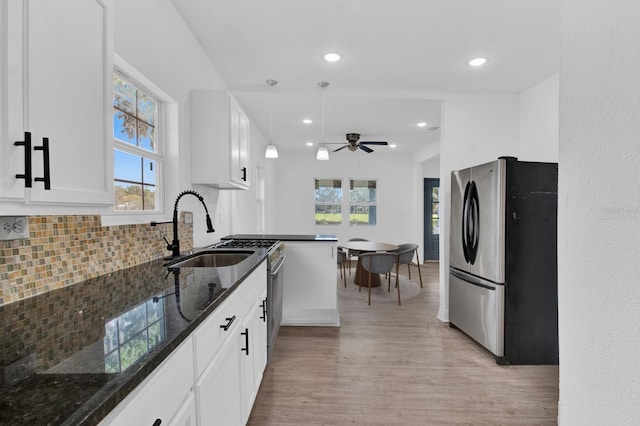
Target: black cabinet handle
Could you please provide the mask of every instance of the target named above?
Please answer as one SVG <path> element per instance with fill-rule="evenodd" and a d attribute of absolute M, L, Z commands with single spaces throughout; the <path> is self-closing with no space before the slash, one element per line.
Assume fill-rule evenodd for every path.
<path fill-rule="evenodd" d="M 24 132 L 24 141 L 15 141 L 13 146 L 24 146 L 24 174 L 17 174 L 14 176 L 18 179 L 24 179 L 26 188 L 32 188 L 32 174 L 31 151 L 31 132 Z"/>
<path fill-rule="evenodd" d="M 241 348 L 241 351 L 244 351 L 248 357 L 249 353 L 249 333 L 248 328 L 245 328 L 245 331 L 240 334 L 245 336 L 245 348 Z"/>
<path fill-rule="evenodd" d="M 50 175 L 49 144 L 49 138 L 45 137 L 44 136 L 42 146 L 35 146 L 33 150 L 39 151 L 43 151 L 43 155 L 44 177 L 36 177 L 35 180 L 37 182 L 43 182 L 45 190 L 50 190 Z"/>
<path fill-rule="evenodd" d="M 246 182 L 247 180 L 247 169 L 248 168 L 244 167 L 240 170 L 242 170 L 242 180 Z"/>
<path fill-rule="evenodd" d="M 267 304 L 267 298 L 265 298 L 262 303 L 261 305 L 262 311 L 262 316 L 260 316 L 260 319 L 262 319 L 264 323 L 265 322 L 266 322 Z"/>
<path fill-rule="evenodd" d="M 226 318 L 224 319 L 228 322 L 225 324 L 220 325 L 220 328 L 224 329 L 226 332 L 230 328 L 233 322 L 234 322 L 236 318 L 235 314 L 234 316 L 230 318 Z"/>
<path fill-rule="evenodd" d="M 156 419 L 153 424 L 152 426 L 160 426 L 162 422 L 161 419 Z"/>

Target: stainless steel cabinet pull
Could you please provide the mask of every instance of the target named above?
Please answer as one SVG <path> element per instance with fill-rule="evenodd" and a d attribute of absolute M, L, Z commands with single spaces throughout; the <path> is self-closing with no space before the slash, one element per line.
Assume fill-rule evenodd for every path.
<path fill-rule="evenodd" d="M 244 351 L 248 357 L 249 353 L 249 333 L 248 328 L 245 328 L 245 331 L 240 334 L 244 336 L 245 336 L 245 348 L 241 348 L 241 351 Z"/>
<path fill-rule="evenodd" d="M 220 325 L 220 328 L 224 329 L 226 332 L 230 328 L 233 322 L 234 322 L 236 318 L 235 314 L 234 316 L 230 318 L 226 318 L 224 319 L 228 322 L 225 324 Z"/>
<path fill-rule="evenodd" d="M 24 146 L 24 174 L 17 174 L 14 176 L 18 179 L 24 179 L 26 188 L 32 188 L 32 174 L 31 151 L 31 132 L 24 132 L 24 141 L 15 141 L 13 146 Z"/>
<path fill-rule="evenodd" d="M 45 137 L 44 136 L 42 146 L 35 146 L 34 149 L 36 151 L 43 151 L 43 157 L 44 177 L 36 177 L 35 180 L 37 182 L 43 182 L 45 190 L 51 190 L 50 183 L 50 175 L 49 144 L 49 138 Z"/>

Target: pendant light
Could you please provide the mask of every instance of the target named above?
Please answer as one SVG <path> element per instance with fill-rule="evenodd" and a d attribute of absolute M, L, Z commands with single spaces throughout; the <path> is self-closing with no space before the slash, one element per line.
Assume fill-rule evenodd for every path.
<path fill-rule="evenodd" d="M 266 148 L 265 153 L 265 158 L 272 159 L 278 158 L 278 151 L 277 147 L 273 143 L 273 121 L 272 117 L 273 107 L 271 104 L 270 111 L 270 130 L 269 143 Z M 265 81 L 268 85 L 272 87 L 278 84 L 277 80 L 269 79 Z"/>
<path fill-rule="evenodd" d="M 327 148 L 324 144 L 325 140 L 325 107 L 324 90 L 329 84 L 328 82 L 322 81 L 317 84 L 322 90 L 322 137 L 322 141 L 316 152 L 316 159 L 323 161 L 329 160 L 329 152 Z"/>

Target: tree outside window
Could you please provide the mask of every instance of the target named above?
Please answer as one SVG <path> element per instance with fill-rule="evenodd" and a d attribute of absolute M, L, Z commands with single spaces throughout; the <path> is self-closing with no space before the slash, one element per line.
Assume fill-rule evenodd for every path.
<path fill-rule="evenodd" d="M 321 225 L 338 226 L 342 224 L 342 188 L 340 179 L 315 179 L 315 225 Z"/>
<path fill-rule="evenodd" d="M 157 210 L 157 204 L 158 179 L 157 172 L 162 160 L 158 147 L 158 101 L 135 85 L 122 75 L 114 72 L 113 79 L 114 94 L 113 99 L 114 168 L 115 210 L 134 210 L 142 211 Z"/>
<path fill-rule="evenodd" d="M 374 180 L 366 180 L 350 179 L 349 201 L 350 205 L 349 222 L 351 226 L 375 226 L 377 223 L 377 182 Z"/>

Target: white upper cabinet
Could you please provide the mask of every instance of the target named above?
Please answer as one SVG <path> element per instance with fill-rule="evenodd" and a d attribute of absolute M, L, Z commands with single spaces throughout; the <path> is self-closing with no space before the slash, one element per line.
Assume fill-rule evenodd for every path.
<path fill-rule="evenodd" d="M 0 199 L 37 204 L 106 205 L 113 204 L 112 178 L 113 174 L 111 108 L 112 101 L 113 45 L 112 0 L 10 0 L 1 2 L 0 18 L 3 30 L 0 34 L 3 57 L 0 67 L 0 106 L 1 142 Z M 26 131 L 31 135 L 31 151 L 21 144 L 15 146 L 14 141 L 24 142 Z M 31 164 L 31 187 L 25 186 L 27 179 L 15 176 L 27 174 L 29 160 Z M 43 148 L 46 137 L 49 147 L 48 155 L 49 173 L 46 169 L 47 153 Z M 50 189 L 45 189 L 47 176 L 50 180 Z"/>
<path fill-rule="evenodd" d="M 213 186 L 222 189 L 248 189 L 250 185 L 250 149 L 249 120 L 235 100 L 227 91 L 217 90 L 199 90 L 191 92 L 191 104 L 190 109 L 191 121 L 192 183 Z"/>

